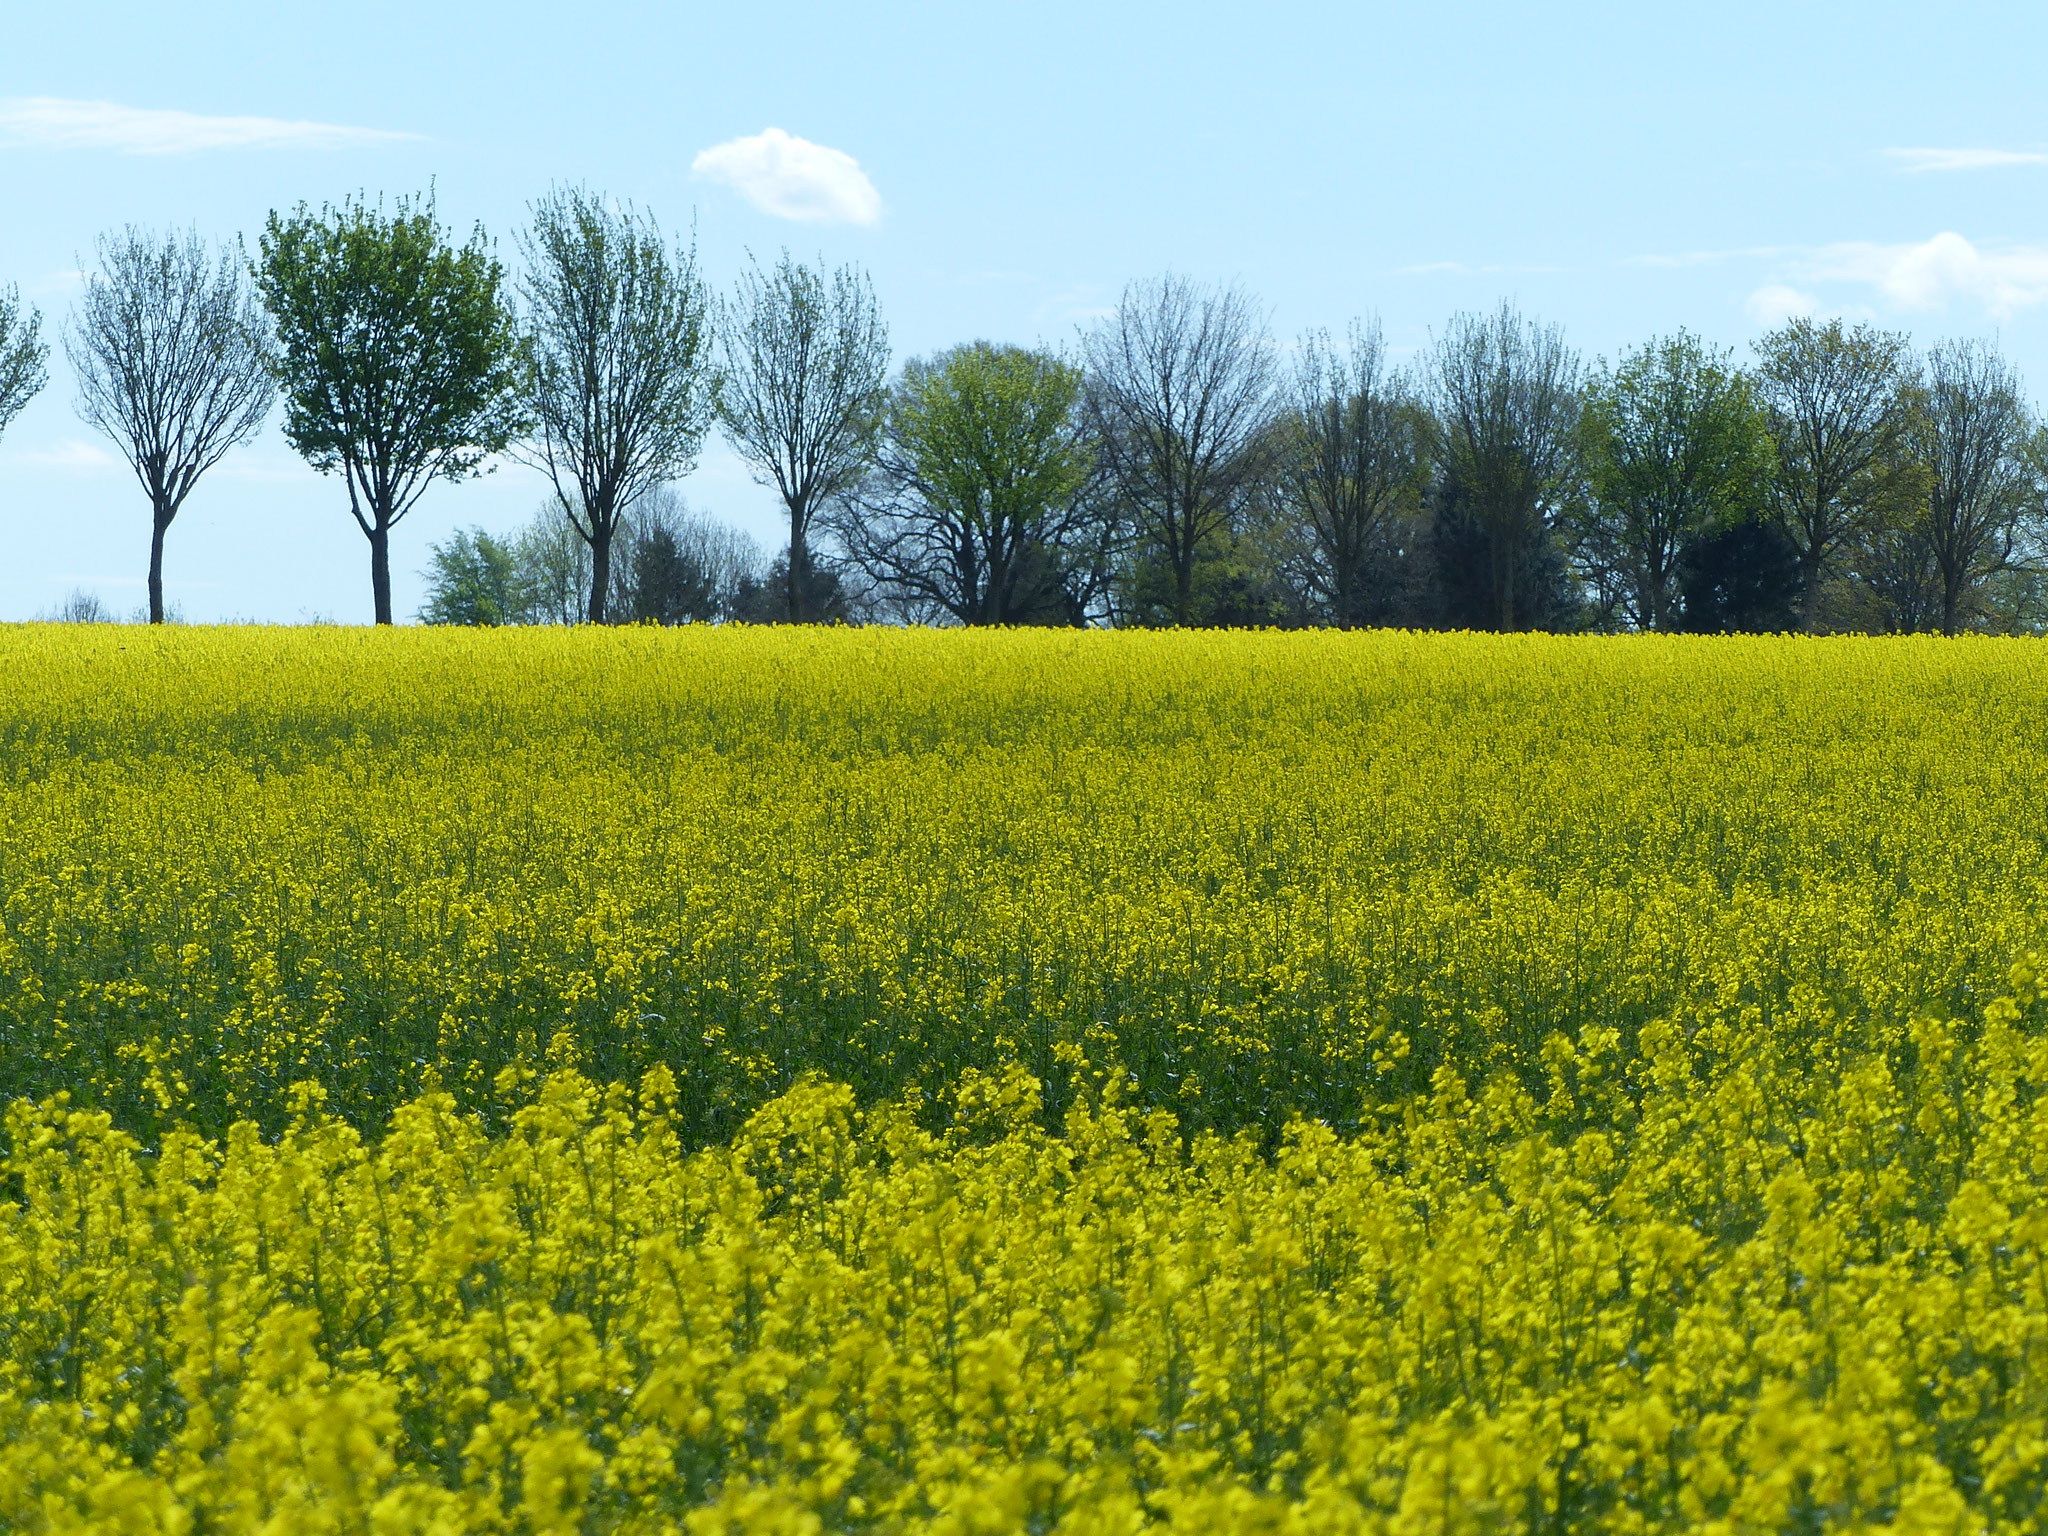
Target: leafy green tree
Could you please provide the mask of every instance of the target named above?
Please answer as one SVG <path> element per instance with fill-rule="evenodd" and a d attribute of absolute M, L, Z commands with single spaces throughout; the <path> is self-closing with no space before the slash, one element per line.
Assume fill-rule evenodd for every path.
<path fill-rule="evenodd" d="M 389 534 L 436 478 L 458 481 L 479 474 L 524 429 L 525 355 L 514 317 L 504 298 L 505 276 L 480 226 L 457 248 L 438 223 L 431 196 L 419 202 L 400 198 L 391 215 L 355 199 L 313 215 L 303 203 L 290 219 L 270 214 L 255 269 L 258 288 L 276 324 L 287 439 L 321 473 L 342 473 L 352 515 L 370 543 L 375 622 L 392 623 Z"/>
<path fill-rule="evenodd" d="M 1915 368 L 1900 384 L 1901 427 L 1873 468 L 1855 526 L 1830 557 L 1823 574 L 1818 611 L 1821 627 L 1845 633 L 1922 633 L 1940 628 L 1942 582 L 1932 536 L 1931 513 L 1936 499 L 1934 465 L 1928 452 L 1930 401 Z"/>
<path fill-rule="evenodd" d="M 40 339 L 40 313 L 32 306 L 22 305 L 17 288 L 0 289 L 0 431 L 4 429 L 46 382 L 47 345 Z"/>
<path fill-rule="evenodd" d="M 523 286 L 532 359 L 530 403 L 537 432 L 526 453 L 549 477 L 564 510 L 592 554 L 589 622 L 605 622 L 615 536 L 626 507 L 655 487 L 689 472 L 713 412 L 706 293 L 697 273 L 695 248 L 670 248 L 652 219 L 613 206 L 581 188 L 554 191 L 535 205 L 532 229 L 523 241 L 528 270 Z"/>
<path fill-rule="evenodd" d="M 1716 352 L 1684 330 L 1623 355 L 1616 368 L 1593 381 L 1585 417 L 1585 452 L 1591 495 L 1575 520 L 1579 558 L 1612 581 L 1630 622 L 1637 628 L 1659 630 L 1673 627 L 1680 569 L 1687 546 L 1708 532 L 1753 515 L 1767 491 L 1774 460 L 1768 427 L 1749 382 L 1732 363 L 1732 354 Z"/>
<path fill-rule="evenodd" d="M 1799 554 L 1803 622 L 1809 630 L 1821 627 L 1824 580 L 1835 554 L 1872 527 L 1895 497 L 1890 479 L 1903 460 L 1899 447 L 1909 427 L 1911 356 L 1905 337 L 1866 326 L 1798 317 L 1758 341 L 1757 393 L 1766 412 L 1777 461 L 1770 484 L 1769 513 Z"/>
<path fill-rule="evenodd" d="M 66 351 L 79 385 L 79 415 L 119 446 L 150 500 L 152 529 L 148 584 L 149 621 L 164 623 L 163 561 L 166 533 L 201 476 L 229 452 L 258 433 L 276 393 L 264 314 L 234 258 L 225 251 L 215 258 L 196 234 L 157 238 L 132 228 L 99 241 L 97 270 L 87 277 L 76 317 L 66 337 Z"/>
<path fill-rule="evenodd" d="M 776 489 L 787 510 L 790 533 L 787 557 L 781 568 L 789 622 L 825 616 L 818 606 L 838 584 L 812 582 L 812 524 L 835 499 L 852 490 L 873 462 L 887 403 L 888 335 L 871 282 L 855 268 L 812 271 L 785 252 L 771 271 L 754 266 L 740 281 L 719 322 L 718 413 L 732 447 L 753 468 L 757 481 Z"/>
<path fill-rule="evenodd" d="M 457 531 L 446 543 L 430 545 L 431 565 L 425 573 L 429 594 L 419 616 L 423 623 L 438 625 L 496 626 L 522 622 L 526 603 L 521 587 L 517 548 L 479 528 Z"/>
<path fill-rule="evenodd" d="M 878 467 L 834 522 L 853 560 L 885 590 L 913 602 L 930 604 L 960 624 L 977 625 L 1064 620 L 1068 613 L 1064 565 L 1088 540 L 1095 521 L 1085 496 L 1093 461 L 1078 414 L 1083 379 L 1079 368 L 1050 352 L 974 342 L 907 365 L 892 393 Z"/>
<path fill-rule="evenodd" d="M 1559 328 L 1525 320 L 1506 302 L 1493 315 L 1457 315 L 1437 344 L 1432 362 L 1438 470 L 1459 486 L 1462 508 L 1487 534 L 1494 625 L 1505 631 L 1519 627 L 1528 617 L 1517 604 L 1517 577 L 1525 562 L 1524 552 L 1548 533 L 1581 493 L 1580 421 L 1584 398 L 1579 358 L 1564 342 Z"/>

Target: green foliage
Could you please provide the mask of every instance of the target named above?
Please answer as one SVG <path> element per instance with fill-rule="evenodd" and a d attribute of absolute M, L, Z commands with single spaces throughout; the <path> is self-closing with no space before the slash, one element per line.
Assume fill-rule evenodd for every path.
<path fill-rule="evenodd" d="M 1769 513 L 1799 553 L 1804 624 L 1822 628 L 1827 581 L 1836 555 L 1903 501 L 1889 482 L 1907 458 L 1900 452 L 1911 423 L 1911 352 L 1906 336 L 1865 326 L 1795 317 L 1757 342 L 1758 364 L 1754 376 L 1758 399 L 1766 411 L 1777 460 L 1769 482 Z"/>
<path fill-rule="evenodd" d="M 528 606 L 522 594 L 517 548 L 478 528 L 457 531 L 446 543 L 431 545 L 432 563 L 428 571 L 429 596 L 420 613 L 422 623 L 448 625 L 492 626 L 519 622 Z"/>
<path fill-rule="evenodd" d="M 666 625 L 708 621 L 719 616 L 719 596 L 713 574 L 666 528 L 655 528 L 632 542 L 630 582 L 632 601 L 627 617 L 633 621 Z"/>
<path fill-rule="evenodd" d="M 4 429 L 46 382 L 48 346 L 40 340 L 40 313 L 32 306 L 22 306 L 17 288 L 0 289 L 0 431 Z"/>
<path fill-rule="evenodd" d="M 1083 386 L 1081 369 L 1052 353 L 977 341 L 907 365 L 891 397 L 881 469 L 838 526 L 855 558 L 880 583 L 916 604 L 931 605 L 962 624 L 1002 624 L 1066 618 L 1070 607 L 1067 564 L 1086 555 L 1088 511 L 1081 503 L 1093 462 L 1076 413 Z"/>
<path fill-rule="evenodd" d="M 1437 468 L 1441 477 L 1456 484 L 1462 509 L 1487 535 L 1495 626 L 1506 630 L 1523 622 L 1515 591 L 1528 547 L 1572 509 L 1583 489 L 1580 426 L 1585 395 L 1578 355 L 1566 346 L 1559 328 L 1527 320 L 1505 300 L 1494 313 L 1458 315 L 1438 342 L 1432 363 Z"/>
<path fill-rule="evenodd" d="M 1679 567 L 1675 628 L 1694 633 L 1756 633 L 1785 632 L 1796 628 L 1800 584 L 1797 553 L 1782 533 L 1768 520 L 1749 518 L 1707 530 L 1691 540 L 1684 549 Z"/>
<path fill-rule="evenodd" d="M 927 497 L 986 538 L 1007 527 L 1028 539 L 1053 511 L 1071 500 L 1087 479 L 1092 455 L 1077 434 L 1074 417 L 1081 390 L 1081 370 L 1052 353 L 979 342 L 951 349 L 930 361 L 911 361 L 892 401 L 890 430 Z"/>
<path fill-rule="evenodd" d="M 1631 623 L 1640 628 L 1662 629 L 1671 626 L 1679 566 L 1690 541 L 1756 514 L 1767 492 L 1774 452 L 1765 418 L 1748 382 L 1726 353 L 1716 352 L 1684 330 L 1624 354 L 1618 366 L 1594 382 L 1584 421 L 1585 456 L 1592 495 L 1577 523 L 1582 559 L 1614 574 Z"/>
<path fill-rule="evenodd" d="M 1120 626 L 1149 628 L 1182 627 L 1220 629 L 1295 628 L 1310 622 L 1302 593 L 1291 584 L 1283 567 L 1287 552 L 1280 547 L 1281 528 L 1273 522 L 1246 517 L 1238 528 L 1214 531 L 1197 549 L 1186 598 L 1183 602 L 1172 563 L 1159 545 L 1149 540 L 1133 545 L 1115 570 L 1111 592 L 1115 618 Z"/>
<path fill-rule="evenodd" d="M 377 621 L 391 622 L 387 535 L 436 477 L 457 481 L 477 474 L 522 431 L 526 353 L 504 295 L 504 272 L 480 228 L 458 249 L 438 224 L 431 196 L 417 204 L 400 198 L 391 214 L 354 199 L 314 216 L 303 203 L 290 219 L 272 212 L 261 240 L 255 280 L 277 328 L 286 438 L 318 471 L 343 474 L 353 515 L 372 545 Z"/>
<path fill-rule="evenodd" d="M 400 198 L 391 216 L 354 199 L 314 216 L 302 205 L 289 220 L 272 213 L 260 242 L 259 290 L 277 325 L 287 409 L 284 429 L 289 442 L 323 473 L 344 470 L 395 517 L 410 503 L 406 491 L 426 477 L 467 478 L 507 445 L 523 422 L 515 393 L 524 375 L 523 355 L 503 293 L 504 273 L 479 227 L 460 249 L 450 245 L 429 197 L 421 206 Z"/>

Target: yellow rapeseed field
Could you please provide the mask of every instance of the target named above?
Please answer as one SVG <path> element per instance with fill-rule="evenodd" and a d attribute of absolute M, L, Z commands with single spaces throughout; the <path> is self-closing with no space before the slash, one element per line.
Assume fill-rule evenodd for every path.
<path fill-rule="evenodd" d="M 2048 1009 L 2037 974 L 2048 873 L 2048 655 L 2034 643 L 696 630 L 388 633 L 0 630 L 0 1095 L 8 1100 L 0 1223 L 0 1529 L 46 1532 L 1560 1531 L 2038 1530 L 2048 1508 Z"/>

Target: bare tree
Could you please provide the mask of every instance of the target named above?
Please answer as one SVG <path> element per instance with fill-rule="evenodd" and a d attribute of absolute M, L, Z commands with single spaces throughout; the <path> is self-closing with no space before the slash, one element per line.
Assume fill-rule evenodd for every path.
<path fill-rule="evenodd" d="M 1760 360 L 1756 378 L 1778 454 L 1770 501 L 1774 521 L 1793 543 L 1799 555 L 1804 626 L 1819 626 L 1823 578 L 1830 559 L 1844 544 L 1871 526 L 1885 499 L 1887 469 L 1901 461 L 1898 449 L 1908 424 L 1909 349 L 1905 337 L 1860 325 L 1846 330 L 1839 318 L 1822 323 L 1800 316 L 1756 344 Z"/>
<path fill-rule="evenodd" d="M 524 455 L 547 474 L 573 527 L 591 550 L 593 573 L 588 621 L 605 623 L 613 540 L 625 507 L 644 493 L 689 471 L 713 412 L 706 293 L 698 275 L 694 247 L 670 249 L 653 220 L 574 187 L 552 191 L 534 206 L 532 228 L 521 241 L 528 271 L 522 286 L 533 365 L 529 404 L 536 432 Z"/>
<path fill-rule="evenodd" d="M 1849 579 L 1834 584 L 1830 593 L 1828 617 L 1831 627 L 1851 632 L 1907 634 L 1928 632 L 1940 627 L 1942 580 L 1930 543 L 1923 478 L 1922 493 L 1863 521 L 1856 538 L 1836 555 L 1839 574 Z"/>
<path fill-rule="evenodd" d="M 1435 348 L 1433 375 L 1440 469 L 1457 483 L 1468 506 L 1486 531 L 1496 623 L 1505 631 L 1517 626 L 1515 575 L 1525 543 L 1549 529 L 1580 492 L 1580 429 L 1584 400 L 1579 356 L 1565 345 L 1560 329 L 1525 320 L 1505 301 L 1493 315 L 1457 315 Z"/>
<path fill-rule="evenodd" d="M 1292 382 L 1290 410 L 1280 425 L 1278 487 L 1282 503 L 1308 536 L 1307 580 L 1339 627 L 1352 628 L 1365 618 L 1370 563 L 1390 524 L 1418 504 L 1426 464 L 1421 410 L 1405 380 L 1388 367 L 1378 321 L 1352 325 L 1346 351 L 1339 352 L 1326 332 L 1311 332 L 1303 338 Z"/>
<path fill-rule="evenodd" d="M 78 381 L 80 417 L 118 445 L 150 499 L 152 524 L 148 593 L 150 622 L 164 622 L 163 555 L 166 532 L 201 476 L 234 448 L 257 434 L 276 394 L 265 317 L 238 261 L 226 251 L 212 255 L 196 233 L 158 237 L 132 227 L 98 241 L 98 270 L 87 277 L 78 312 L 65 336 L 65 350 Z"/>
<path fill-rule="evenodd" d="M 78 624 L 108 624 L 118 622 L 116 615 L 97 594 L 82 587 L 73 589 L 64 600 L 52 609 L 39 613 L 36 617 L 38 622 Z"/>
<path fill-rule="evenodd" d="M 1270 335 L 1251 298 L 1238 286 L 1206 288 L 1173 274 L 1126 288 L 1115 313 L 1085 338 L 1088 414 L 1106 475 L 1134 523 L 1163 553 L 1174 580 L 1174 622 L 1192 622 L 1195 571 L 1205 545 L 1230 526 L 1264 471 L 1275 371 Z"/>
<path fill-rule="evenodd" d="M 1079 418 L 1081 371 L 1055 354 L 977 341 L 907 365 L 891 396 L 888 421 L 876 469 L 841 505 L 832 524 L 856 564 L 908 612 L 928 605 L 955 622 L 972 625 L 1073 621 L 1075 614 L 1067 564 L 1089 545 L 1095 519 L 1087 494 L 1093 462 Z"/>
<path fill-rule="evenodd" d="M 40 337 L 41 314 L 32 306 L 22 305 L 17 289 L 0 290 L 0 432 L 4 430 L 47 381 L 46 365 L 48 350 Z"/>
<path fill-rule="evenodd" d="M 1928 477 L 1922 536 L 1939 580 L 1941 630 L 1953 636 L 1968 595 L 1990 576 L 2010 566 L 2020 548 L 2025 522 L 2042 509 L 2040 472 L 2032 452 L 2036 429 L 2023 399 L 2018 373 L 1987 343 L 1956 340 L 1937 345 L 1928 356 L 1920 408 L 1912 415 L 1915 449 Z"/>
<path fill-rule="evenodd" d="M 787 618 L 803 622 L 812 585 L 809 541 L 813 522 L 833 499 L 851 490 L 873 461 L 884 415 L 889 349 L 887 332 L 869 279 L 852 267 L 813 271 L 784 252 L 774 268 L 764 271 L 756 264 L 740 281 L 719 322 L 718 415 L 735 450 L 753 467 L 757 482 L 774 487 L 787 507 L 790 535 L 785 575 Z"/>

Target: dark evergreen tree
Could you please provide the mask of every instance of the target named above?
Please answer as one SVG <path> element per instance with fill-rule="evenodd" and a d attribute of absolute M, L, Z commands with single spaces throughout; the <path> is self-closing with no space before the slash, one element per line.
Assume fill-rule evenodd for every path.
<path fill-rule="evenodd" d="M 743 623 L 789 623 L 793 589 L 805 622 L 846 623 L 853 615 L 840 571 L 813 552 L 808 553 L 799 588 L 792 589 L 788 553 L 777 553 L 764 578 L 748 576 L 739 581 L 732 603 L 731 617 Z"/>
<path fill-rule="evenodd" d="M 1791 540 L 1774 526 L 1752 518 L 1707 533 L 1691 541 L 1681 561 L 1679 584 L 1680 629 L 1695 633 L 1755 633 L 1787 631 L 1799 627 L 1798 605 L 1803 591 L 1799 554 Z"/>
<path fill-rule="evenodd" d="M 1505 625 L 1499 608 L 1502 564 L 1495 559 L 1494 541 L 1497 524 L 1478 515 L 1454 476 L 1441 477 L 1435 491 L 1426 553 L 1433 578 L 1432 602 L 1423 617 L 1429 627 L 1452 629 L 1526 629 L 1556 631 L 1577 628 L 1583 604 L 1577 582 L 1553 529 L 1545 524 L 1524 525 L 1506 562 L 1513 569 L 1509 584 L 1512 618 Z"/>
<path fill-rule="evenodd" d="M 633 542 L 631 553 L 631 595 L 630 618 L 636 622 L 670 625 L 711 621 L 719 616 L 719 594 L 716 579 L 703 563 L 681 547 L 673 532 L 659 526 Z"/>

